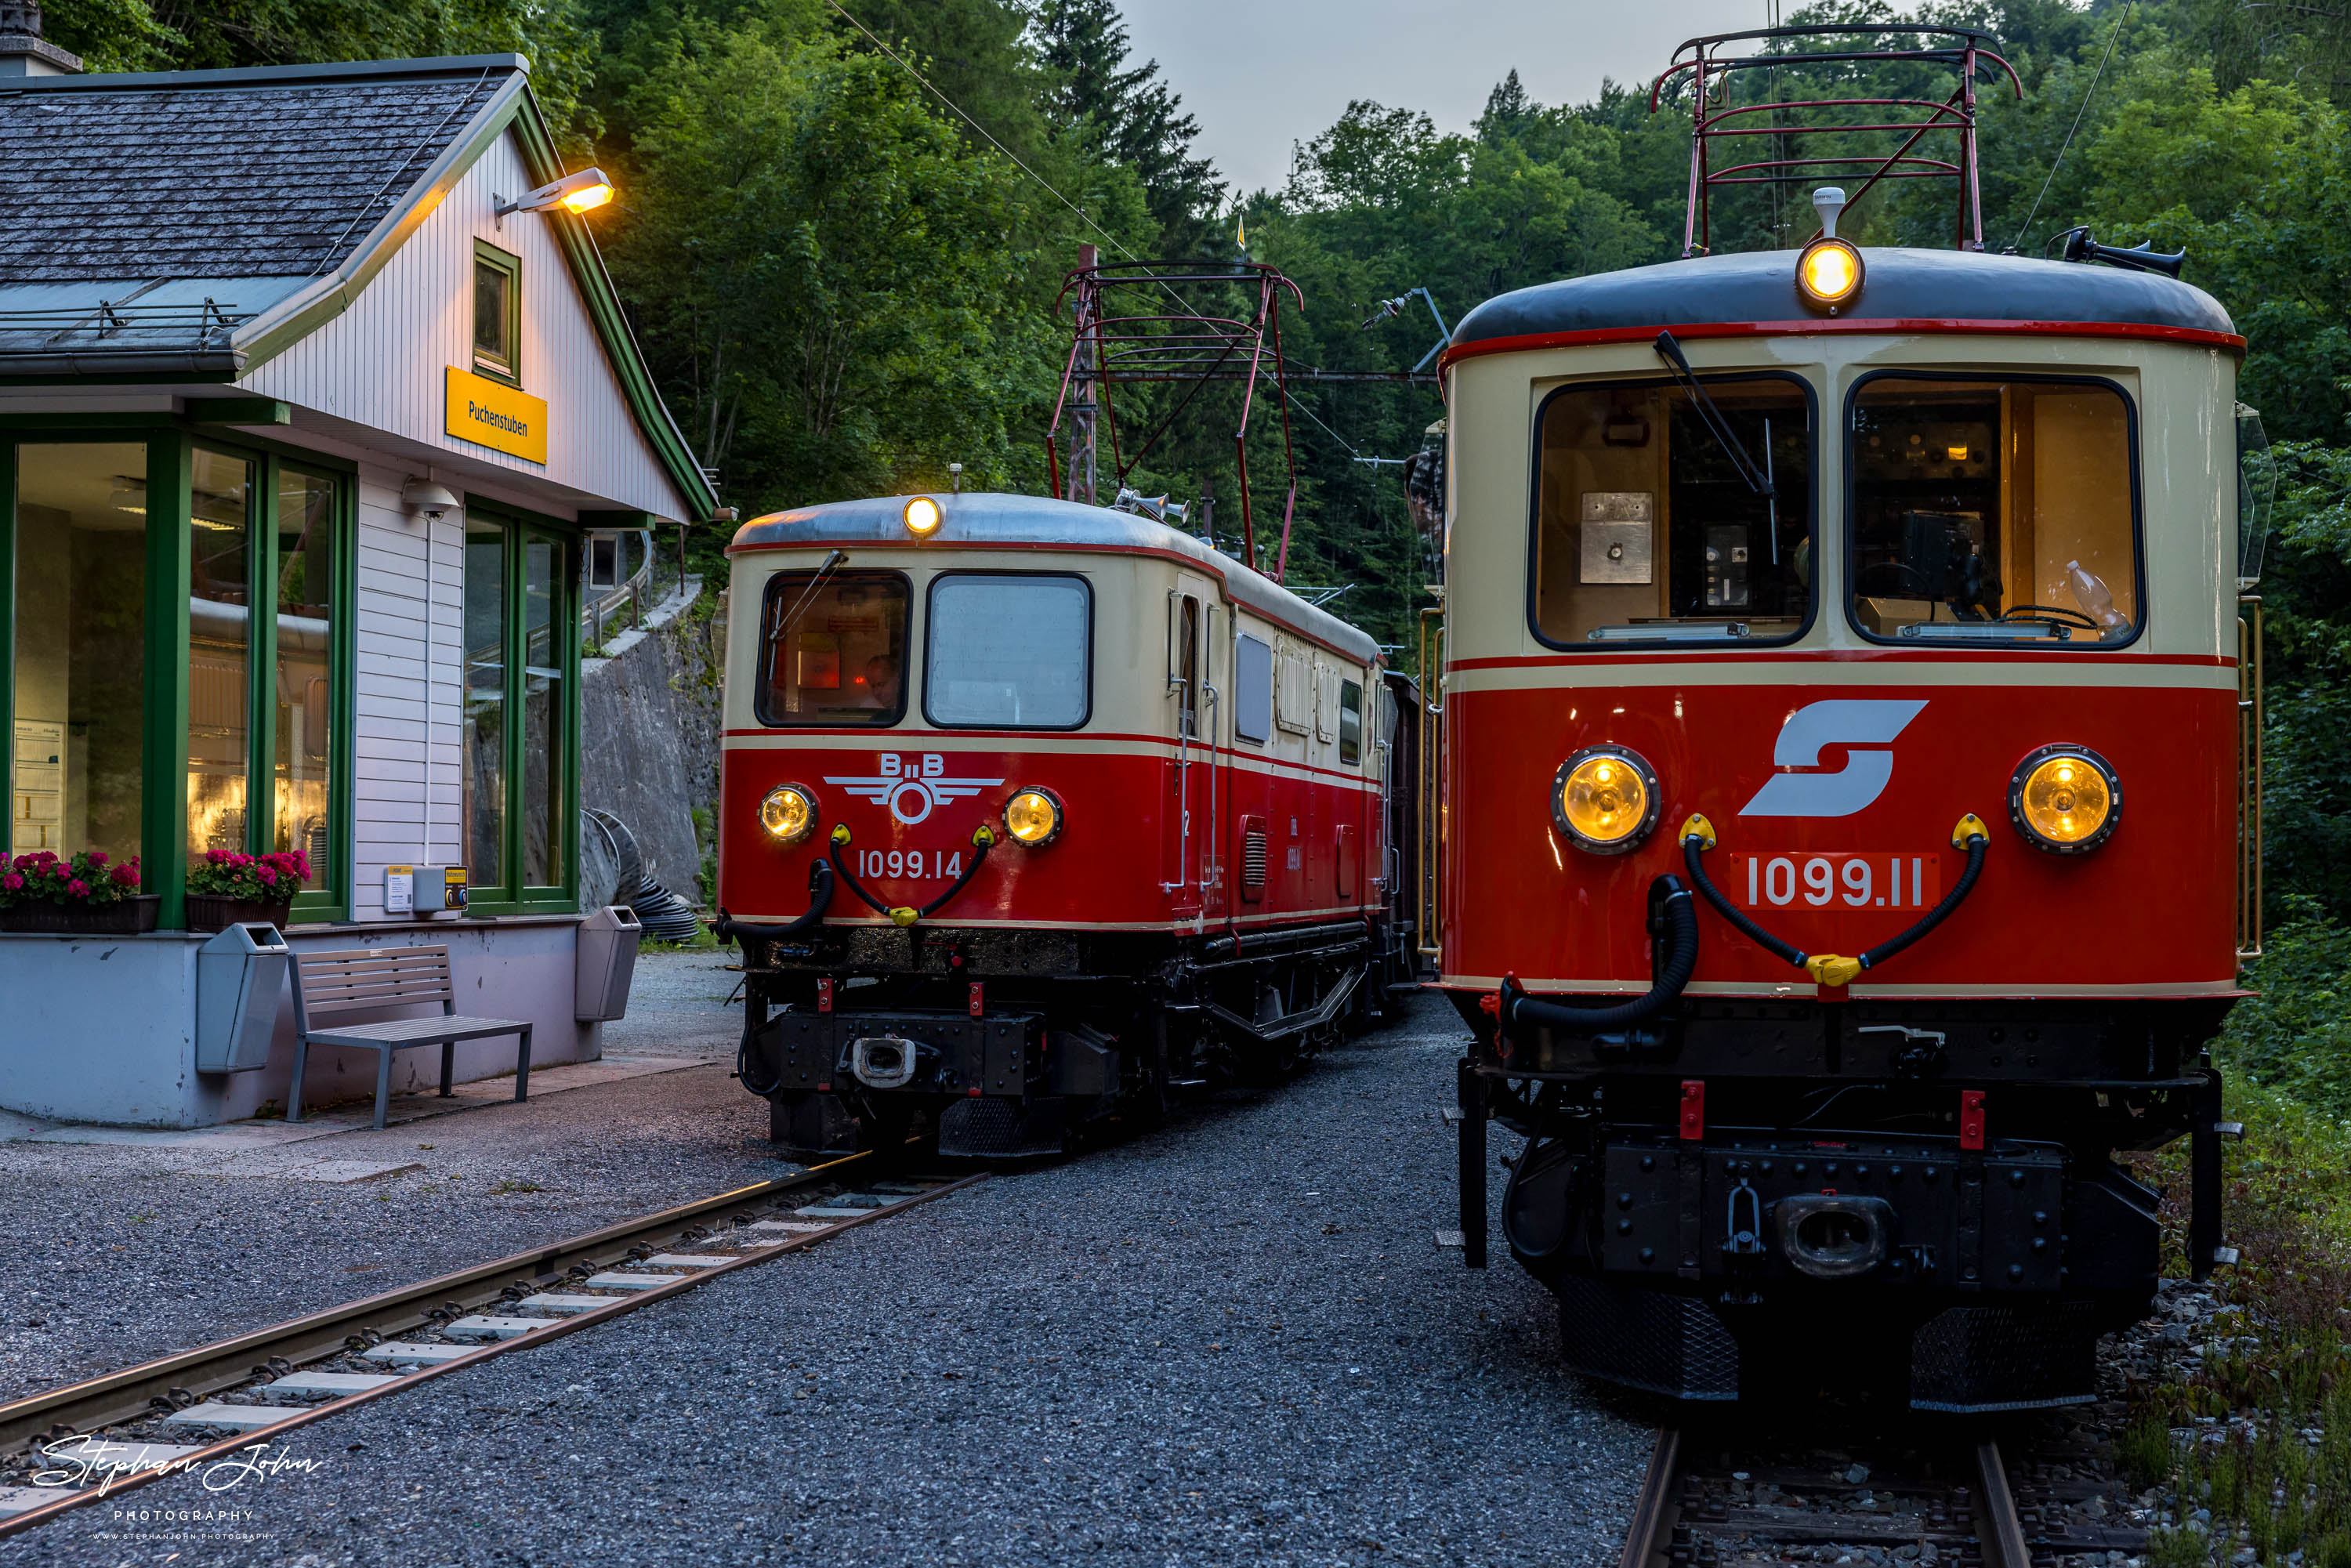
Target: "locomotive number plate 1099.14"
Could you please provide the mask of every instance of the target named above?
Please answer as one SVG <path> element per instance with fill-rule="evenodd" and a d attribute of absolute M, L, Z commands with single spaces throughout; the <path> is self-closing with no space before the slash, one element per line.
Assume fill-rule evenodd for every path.
<path fill-rule="evenodd" d="M 906 851 L 857 850 L 856 873 L 860 878 L 908 880 L 953 879 L 961 875 L 965 865 L 962 850 Z"/>
<path fill-rule="evenodd" d="M 1890 852 L 1731 852 L 1726 891 L 1748 908 L 1881 909 L 1926 909 L 1941 898 L 1940 856 L 1937 853 L 1906 854 Z"/>

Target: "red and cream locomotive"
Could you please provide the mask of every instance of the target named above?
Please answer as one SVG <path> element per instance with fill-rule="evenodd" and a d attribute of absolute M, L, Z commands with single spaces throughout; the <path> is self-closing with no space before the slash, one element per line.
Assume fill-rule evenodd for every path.
<path fill-rule="evenodd" d="M 2176 278 L 2177 259 L 2072 243 L 2073 260 L 1856 246 L 1834 236 L 1842 192 L 1820 192 L 1823 233 L 1802 249 L 1687 258 L 1502 295 L 1462 321 L 1443 361 L 1449 416 L 1442 975 L 1476 1040 L 1461 1067 L 1463 1220 L 1473 1264 L 1483 1263 L 1487 1122 L 1523 1135 L 1499 1209 L 1512 1253 L 1560 1295 L 1567 1358 L 1579 1371 L 1689 1398 L 1735 1398 L 1781 1367 L 1826 1383 L 1904 1373 L 1917 1408 L 1984 1411 L 2088 1399 L 2095 1335 L 2144 1315 L 2158 1272 L 2158 1196 L 2112 1157 L 2194 1135 L 2193 1269 L 2220 1261 L 2218 1075 L 2201 1053 L 2237 994 L 2244 850 L 2258 830 L 2241 817 L 2241 417 L 2233 389 L 2243 342 L 2217 302 Z M 1701 119 L 1721 105 L 1715 40 L 1699 40 Z M 1970 37 L 1936 54 L 1971 75 L 1989 52 Z M 1711 179 L 1699 138 L 1692 206 Z"/>
<path fill-rule="evenodd" d="M 1008 1155 L 1059 1150 L 1082 1124 L 1113 1113 L 1151 1120 L 1184 1085 L 1275 1076 L 1345 1026 L 1374 1016 L 1400 949 L 1389 778 L 1398 712 L 1372 639 L 1176 527 L 1130 512 L 1018 495 L 953 493 L 820 505 L 750 520 L 734 538 L 723 759 L 719 932 L 743 945 L 747 1006 L 739 1075 L 771 1102 L 773 1138 L 799 1158 L 897 1143 L 928 1129 L 946 1155 Z"/>

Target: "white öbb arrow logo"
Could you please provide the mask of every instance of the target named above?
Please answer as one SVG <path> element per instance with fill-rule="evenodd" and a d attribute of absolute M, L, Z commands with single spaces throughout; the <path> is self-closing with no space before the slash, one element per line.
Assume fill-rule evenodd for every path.
<path fill-rule="evenodd" d="M 1823 749 L 1834 744 L 1850 747 L 1844 768 L 1837 772 L 1781 773 L 1772 776 L 1740 812 L 1741 816 L 1834 818 L 1853 815 L 1875 802 L 1892 779 L 1893 751 L 1861 747 L 1887 747 L 1927 705 L 1925 700 L 1831 700 L 1815 702 L 1795 711 L 1786 720 L 1774 746 L 1774 764 L 1782 768 L 1817 768 Z"/>
<path fill-rule="evenodd" d="M 939 753 L 903 758 L 896 753 L 883 753 L 878 756 L 879 776 L 870 778 L 827 776 L 824 782 L 845 787 L 849 794 L 887 807 L 899 822 L 911 826 L 925 821 L 935 808 L 952 800 L 977 795 L 982 789 L 1003 784 L 1004 779 L 944 778 L 944 758 Z"/>

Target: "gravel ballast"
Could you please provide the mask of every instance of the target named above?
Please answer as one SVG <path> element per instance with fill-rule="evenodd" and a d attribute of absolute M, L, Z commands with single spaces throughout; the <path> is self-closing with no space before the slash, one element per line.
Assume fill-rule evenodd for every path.
<path fill-rule="evenodd" d="M 1284 1089 L 1192 1109 L 1165 1129 L 1050 1166 L 1006 1174 L 810 1251 L 746 1270 L 614 1322 L 454 1375 L 295 1433 L 286 1454 L 318 1464 L 210 1495 L 185 1476 L 143 1489 L 121 1506 L 141 1512 L 231 1508 L 250 1517 L 212 1521 L 115 1519 L 102 1503 L 0 1549 L 0 1560 L 57 1563 L 1596 1563 L 1612 1560 L 1649 1450 L 1648 1429 L 1604 1409 L 1558 1364 L 1553 1302 L 1504 1257 L 1479 1274 L 1434 1239 L 1452 1223 L 1452 1136 L 1440 1119 L 1460 1038 L 1449 1010 L 1429 996 L 1404 1026 L 1327 1054 Z M 743 1157 L 734 1123 L 711 1134 L 717 1159 Z"/>

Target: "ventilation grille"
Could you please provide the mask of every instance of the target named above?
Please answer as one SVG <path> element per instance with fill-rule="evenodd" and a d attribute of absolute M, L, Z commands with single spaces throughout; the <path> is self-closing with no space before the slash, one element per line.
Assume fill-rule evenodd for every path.
<path fill-rule="evenodd" d="M 1267 834 L 1261 819 L 1252 817 L 1244 819 L 1241 885 L 1245 898 L 1252 902 L 1260 900 L 1266 883 L 1268 866 L 1268 848 Z"/>

